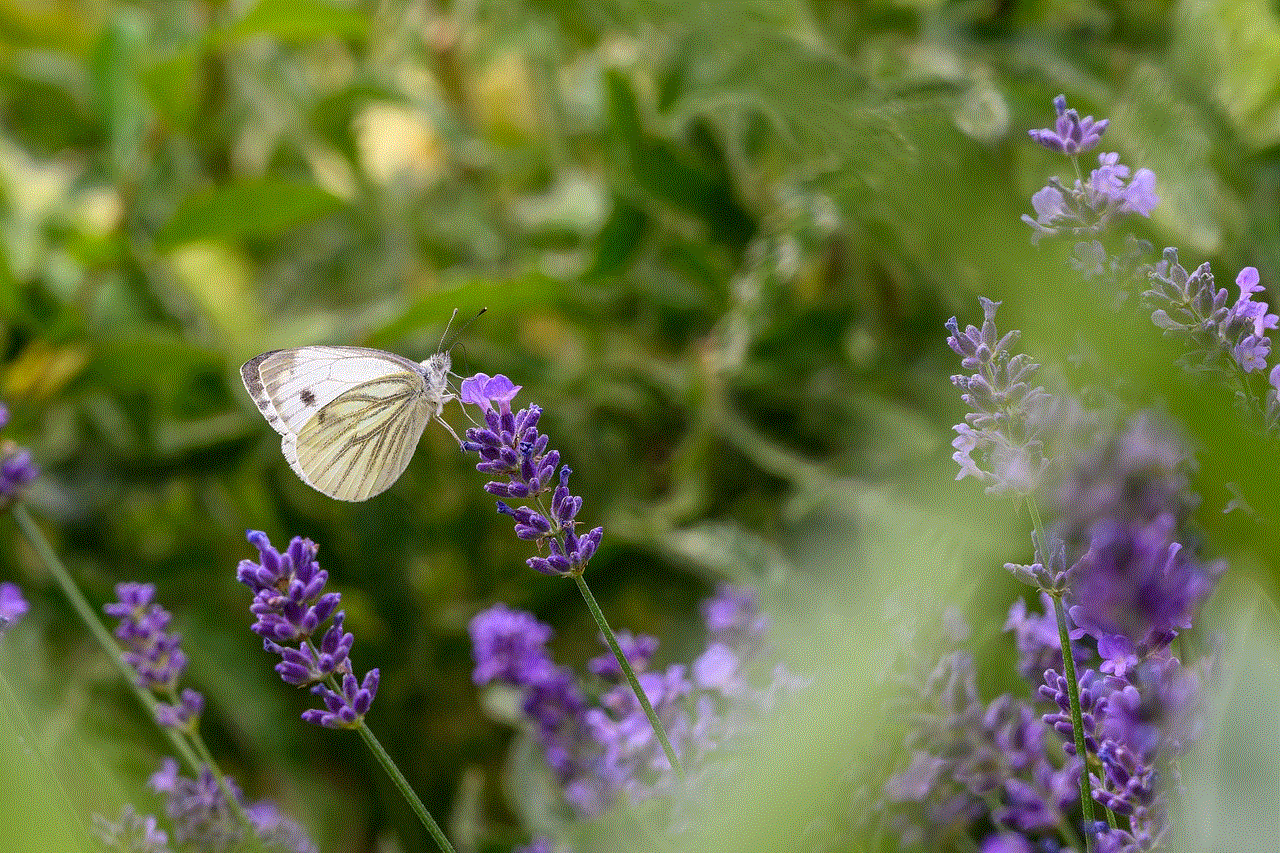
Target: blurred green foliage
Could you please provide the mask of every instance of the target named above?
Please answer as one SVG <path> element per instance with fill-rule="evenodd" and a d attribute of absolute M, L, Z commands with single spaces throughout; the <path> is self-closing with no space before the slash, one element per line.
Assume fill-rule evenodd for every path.
<path fill-rule="evenodd" d="M 386 3 L 310 1 L 101 3 L 0 1 L 0 394 L 15 415 L 6 435 L 31 447 L 45 472 L 29 502 L 95 605 L 121 580 L 154 581 L 185 634 L 193 684 L 211 698 L 204 727 L 224 765 L 254 797 L 271 797 L 312 829 L 323 851 L 425 850 L 425 837 L 353 737 L 297 723 L 309 697 L 281 685 L 248 627 L 247 592 L 233 580 L 247 529 L 314 538 L 348 614 L 357 668 L 381 667 L 382 685 L 370 723 L 462 850 L 501 850 L 525 837 L 518 819 L 552 821 L 554 808 L 534 803 L 531 756 L 503 768 L 512 734 L 485 715 L 471 680 L 466 620 L 495 600 L 530 609 L 556 626 L 563 660 L 594 655 L 594 629 L 571 584 L 535 575 L 470 463 L 435 426 L 392 491 L 364 505 L 337 504 L 296 480 L 239 383 L 238 364 L 263 350 L 321 342 L 376 346 L 421 359 L 434 350 L 450 314 L 490 310 L 461 334 L 455 369 L 508 374 L 546 413 L 542 422 L 586 499 L 581 519 L 607 532 L 588 576 L 616 625 L 659 635 L 664 661 L 686 659 L 700 641 L 696 603 L 722 578 L 756 585 L 779 624 L 779 648 L 799 670 L 828 671 L 823 693 L 760 751 L 781 776 L 740 790 L 697 849 L 860 849 L 847 780 L 868 761 L 861 735 L 873 711 L 887 597 L 971 605 L 993 682 L 1013 680 L 996 629 L 1017 589 L 998 567 L 1025 554 L 1025 522 L 968 483 L 951 485 L 950 425 L 960 418 L 942 321 L 976 321 L 978 294 L 1007 299 L 1002 321 L 1025 330 L 1024 348 L 1053 364 L 1082 343 L 1131 375 L 1121 394 L 1175 412 L 1198 446 L 1207 550 L 1233 558 L 1264 596 L 1276 590 L 1275 530 L 1219 512 L 1234 481 L 1262 518 L 1275 516 L 1274 449 L 1231 411 L 1228 393 L 1204 389 L 1171 367 L 1173 354 L 1139 315 L 1119 316 L 1017 220 L 1058 162 L 1026 141 L 1025 129 L 1049 124 L 1053 95 L 1114 122 L 1103 147 L 1157 173 L 1161 198 L 1148 237 L 1229 274 L 1251 262 L 1268 285 L 1280 279 L 1280 23 L 1270 4 L 1147 0 L 990 2 L 786 0 Z M 4 518 L 0 575 L 18 580 L 36 605 L 10 664 L 70 797 L 86 815 L 136 801 L 165 747 Z M 781 806 L 768 798 L 782 777 L 805 789 Z"/>

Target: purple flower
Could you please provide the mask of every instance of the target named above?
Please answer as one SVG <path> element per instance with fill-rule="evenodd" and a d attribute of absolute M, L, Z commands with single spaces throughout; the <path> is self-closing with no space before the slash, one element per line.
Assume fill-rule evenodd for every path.
<path fill-rule="evenodd" d="M 1078 179 L 1069 187 L 1056 177 L 1031 197 L 1036 217 L 1022 215 L 1022 220 L 1034 228 L 1033 243 L 1045 237 L 1063 234 L 1081 237 L 1092 236 L 1103 232 L 1117 215 L 1133 213 L 1148 217 L 1158 202 L 1154 173 L 1144 167 L 1131 175 L 1129 167 L 1120 163 L 1118 153 L 1108 152 L 1099 155 L 1099 165 L 1085 181 Z M 1075 109 L 1067 109 L 1065 97 L 1060 95 L 1053 102 L 1058 115 L 1055 128 L 1030 130 L 1029 135 L 1042 146 L 1069 156 L 1074 163 L 1078 155 L 1095 147 L 1109 120 L 1080 119 Z M 1110 264 L 1104 263 L 1105 251 L 1099 257 L 1095 257 L 1087 266 L 1101 274 Z M 1101 251 L 1101 243 L 1093 248 Z"/>
<path fill-rule="evenodd" d="M 1018 657 L 1017 671 L 1026 680 L 1034 682 L 1048 669 L 1061 665 L 1062 659 L 1060 638 L 1051 600 L 1047 593 L 1041 593 L 1042 613 L 1031 612 L 1022 598 L 1016 599 L 1010 609 L 1003 629 L 1014 633 Z M 1073 660 L 1083 660 L 1084 652 L 1073 645 Z"/>
<path fill-rule="evenodd" d="M 1267 303 L 1254 300 L 1253 295 L 1262 291 L 1257 270 L 1251 266 L 1242 269 L 1235 280 L 1241 291 L 1233 304 L 1225 288 L 1215 289 L 1213 275 L 1207 262 L 1190 273 L 1180 265 L 1176 248 L 1165 248 L 1163 261 L 1151 268 L 1149 274 L 1149 289 L 1142 294 L 1152 310 L 1151 321 L 1167 333 L 1181 337 L 1186 348 L 1182 363 L 1194 370 L 1224 372 L 1236 368 L 1245 373 L 1266 372 L 1271 345 L 1266 331 L 1277 328 L 1280 317 L 1268 311 Z"/>
<path fill-rule="evenodd" d="M 1126 524 L 1109 520 L 1099 521 L 1092 530 L 1090 548 L 1069 571 L 1067 599 L 1071 619 L 1080 630 L 1098 639 L 1118 634 L 1145 648 L 1165 647 L 1179 632 L 1188 628 L 1197 610 L 1208 596 L 1225 567 L 1224 563 L 1201 565 L 1174 538 L 1174 519 L 1167 513 L 1146 524 Z"/>
<path fill-rule="evenodd" d="M 98 814 L 94 815 L 94 834 L 103 846 L 111 850 L 124 851 L 131 853 L 171 853 L 168 844 L 168 834 L 159 828 L 157 818 L 151 815 L 139 814 L 131 804 L 122 807 L 120 820 L 113 822 Z"/>
<path fill-rule="evenodd" d="M 549 765 L 565 780 L 578 770 L 580 716 L 586 705 L 584 694 L 571 672 L 554 664 L 545 648 L 552 635 L 552 629 L 526 612 L 512 610 L 505 605 L 498 604 L 476 615 L 469 625 L 475 663 L 473 680 L 481 685 L 497 681 L 522 690 L 522 710 L 534 722 Z"/>
<path fill-rule="evenodd" d="M 310 839 L 301 825 L 281 813 L 276 805 L 268 801 L 262 801 L 245 806 L 245 811 L 257 837 L 264 843 L 268 850 L 278 850 L 287 853 L 319 853 L 319 849 Z"/>
<path fill-rule="evenodd" d="M 487 426 L 468 428 L 463 448 L 482 457 L 476 468 L 482 472 L 504 478 L 488 482 L 484 487 L 487 492 L 504 499 L 497 502 L 498 511 L 513 518 L 516 536 L 547 550 L 547 555 L 527 559 L 528 566 L 544 574 L 575 577 L 581 575 L 597 548 L 604 530 L 598 526 L 583 536 L 578 536 L 576 516 L 582 506 L 582 499 L 570 493 L 568 483 L 571 472 L 568 466 L 560 466 L 560 452 L 548 449 L 549 439 L 537 429 L 542 410 L 534 404 L 513 414 L 509 404 L 520 388 L 501 375 L 478 374 L 463 381 L 460 399 L 480 408 Z M 535 502 L 538 507 L 509 505 L 505 499 Z M 542 498 L 551 492 L 549 511 L 543 510 Z"/>
<path fill-rule="evenodd" d="M 721 584 L 713 597 L 704 602 L 701 609 L 711 641 L 744 651 L 752 649 L 770 629 L 770 619 L 760 613 L 756 594 L 749 589 L 729 584 Z"/>
<path fill-rule="evenodd" d="M 106 604 L 103 609 L 106 614 L 120 620 L 114 633 L 124 649 L 123 658 L 136 673 L 138 685 L 167 700 L 158 704 L 156 710 L 157 723 L 168 728 L 192 727 L 203 709 L 203 696 L 190 688 L 178 693 L 177 682 L 185 670 L 187 658 L 181 647 L 181 635 L 168 630 L 172 616 L 163 608 L 154 602 L 155 588 L 154 584 L 122 583 L 115 586 L 118 602 Z"/>
<path fill-rule="evenodd" d="M 366 673 L 363 680 L 359 682 L 351 672 L 345 672 L 342 676 L 340 693 L 323 684 L 312 685 L 311 692 L 322 699 L 327 710 L 309 709 L 302 713 L 303 721 L 331 728 L 350 728 L 356 726 L 368 711 L 377 691 L 380 673 L 377 668 Z"/>
<path fill-rule="evenodd" d="M 1067 109 L 1065 95 L 1060 94 L 1054 98 L 1053 104 L 1058 116 L 1054 128 L 1036 129 L 1029 131 L 1031 138 L 1050 150 L 1073 156 L 1090 150 L 1096 146 L 1109 123 L 1108 118 L 1096 121 L 1090 116 L 1081 119 L 1076 109 Z"/>
<path fill-rule="evenodd" d="M 989 835 L 982 843 L 978 853 L 1036 853 L 1030 842 L 1024 836 L 1008 833 L 1003 833 L 995 835 Z"/>
<path fill-rule="evenodd" d="M 527 612 L 513 610 L 500 603 L 477 614 L 468 625 L 475 663 L 473 681 L 481 686 L 496 680 L 519 686 L 535 683 L 546 668 L 552 666 L 546 650 L 546 644 L 552 636 L 552 629 Z"/>
<path fill-rule="evenodd" d="M 0 507 L 20 497 L 26 486 L 38 476 L 38 470 L 35 466 L 30 452 L 7 439 L 0 442 Z M 0 429 L 9 422 L 8 408 L 0 402 Z"/>
<path fill-rule="evenodd" d="M 622 796 L 637 802 L 669 789 L 674 782 L 671 768 L 640 703 L 612 657 L 593 658 L 588 667 L 603 683 L 582 684 L 569 669 L 554 664 L 546 648 L 552 630 L 529 615 L 498 605 L 475 616 L 470 626 L 478 683 L 502 682 L 520 691 L 522 710 L 545 754 L 547 763 L 562 783 L 566 801 L 580 816 L 599 816 Z M 775 674 L 775 682 L 761 689 L 751 684 L 742 670 L 741 650 L 713 640 L 691 669 L 678 663 L 656 672 L 647 669 L 658 644 L 653 637 L 623 633 L 618 638 L 624 654 L 639 672 L 637 677 L 687 771 L 696 772 L 700 759 L 726 740 L 746 732 L 781 693 L 800 684 L 784 671 Z M 767 622 L 757 611 L 754 594 L 727 586 L 703 607 L 712 633 L 758 648 Z"/>
<path fill-rule="evenodd" d="M 241 823 L 230 806 L 216 777 L 208 766 L 203 766 L 195 779 L 182 776 L 174 759 L 166 758 L 159 770 L 150 777 L 148 784 L 151 790 L 166 797 L 166 813 L 172 824 L 175 843 L 185 849 L 219 851 L 238 848 L 244 840 Z M 225 782 L 232 795 L 244 811 L 257 838 L 266 850 L 287 853 L 318 853 L 318 849 L 297 823 L 283 816 L 274 805 L 266 801 L 248 804 L 236 783 L 228 777 Z"/>
<path fill-rule="evenodd" d="M 167 728 L 185 728 L 192 727 L 204 709 L 204 696 L 193 689 L 187 688 L 181 692 L 178 702 L 173 704 L 158 703 L 156 710 L 156 716 L 158 724 Z"/>
<path fill-rule="evenodd" d="M 14 583 L 5 582 L 0 584 L 0 638 L 21 619 L 29 611 L 29 606 L 18 587 Z"/>
<path fill-rule="evenodd" d="M 493 404 L 497 404 L 499 415 L 507 415 L 511 413 L 510 402 L 523 387 L 512 384 L 508 378 L 500 374 L 491 378 L 482 372 L 462 381 L 460 388 L 459 400 L 463 403 L 479 406 L 485 413 L 493 409 Z"/>
<path fill-rule="evenodd" d="M 647 669 L 650 660 L 656 651 L 658 644 L 657 638 L 647 635 L 636 635 L 626 630 L 619 630 L 615 638 L 625 658 L 635 672 L 641 672 Z M 592 658 L 588 663 L 588 670 L 599 677 L 615 680 L 623 678 L 623 672 L 616 658 L 611 652 Z M 606 643 L 605 638 L 600 634 L 599 639 L 602 644 Z"/>
<path fill-rule="evenodd" d="M 1071 552 L 1071 564 L 1089 548 L 1094 525 L 1105 519 L 1121 522 L 1146 523 L 1166 513 L 1179 521 L 1188 517 L 1196 505 L 1187 474 L 1191 464 L 1189 452 L 1170 427 L 1150 412 L 1142 412 L 1122 422 L 1087 429 L 1074 443 L 1087 449 L 1074 451 L 1061 480 L 1049 496 L 1049 507 L 1054 517 L 1050 537 L 1060 539 Z"/>
<path fill-rule="evenodd" d="M 1000 303 L 981 297 L 985 319 L 980 330 L 971 325 L 961 332 L 956 317 L 947 320 L 948 344 L 961 358 L 962 367 L 974 373 L 953 375 L 952 382 L 962 391 L 961 398 L 971 410 L 965 416 L 965 422 L 954 427 L 959 436 L 953 441 L 960 470 L 957 480 L 970 475 L 987 484 L 987 492 L 998 493 L 1008 491 L 1023 495 L 1036 491 L 1048 466 L 1042 435 L 1050 419 L 1052 400 L 1043 387 L 1030 385 L 1039 367 L 1026 354 L 1012 354 L 1010 349 L 1021 333 L 1012 331 L 999 338 L 993 318 Z"/>
<path fill-rule="evenodd" d="M 909 764 L 884 784 L 884 801 L 891 806 L 890 822 L 907 844 L 932 848 L 961 827 L 987 817 L 992 823 L 1030 833 L 1047 831 L 1061 824 L 1068 809 L 1078 800 L 1079 764 L 1054 759 L 1045 738 L 1046 728 L 1029 703 L 1005 694 L 984 707 L 977 694 L 971 655 L 961 652 L 950 653 L 902 700 L 903 708 L 895 710 L 914 722 L 904 745 L 911 751 Z"/>
<path fill-rule="evenodd" d="M 347 728 L 359 726 L 376 693 L 379 677 L 378 669 L 369 671 L 361 682 L 356 680 L 349 657 L 355 637 L 344 629 L 344 612 L 336 610 L 342 597 L 336 592 L 324 593 L 328 575 L 317 563 L 318 545 L 307 539 L 294 536 L 284 554 L 276 550 L 262 531 L 248 531 L 247 540 L 259 550 L 260 561 L 241 560 L 236 577 L 255 593 L 250 609 L 256 618 L 251 630 L 263 637 L 264 649 L 281 657 L 275 669 L 284 682 L 297 686 L 312 685 L 312 693 L 320 698 L 326 710 L 311 709 L 303 713 L 302 720 L 333 728 Z M 317 644 L 312 637 L 332 618 Z"/>

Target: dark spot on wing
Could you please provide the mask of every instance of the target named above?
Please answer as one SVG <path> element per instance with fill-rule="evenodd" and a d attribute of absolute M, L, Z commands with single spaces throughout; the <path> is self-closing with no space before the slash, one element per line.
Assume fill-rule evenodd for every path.
<path fill-rule="evenodd" d="M 315 405 L 316 398 L 313 392 L 308 388 L 304 388 L 299 395 L 302 402 L 309 407 Z"/>
<path fill-rule="evenodd" d="M 325 409 L 320 409 L 316 414 L 316 418 L 318 423 L 323 423 L 326 417 Z"/>

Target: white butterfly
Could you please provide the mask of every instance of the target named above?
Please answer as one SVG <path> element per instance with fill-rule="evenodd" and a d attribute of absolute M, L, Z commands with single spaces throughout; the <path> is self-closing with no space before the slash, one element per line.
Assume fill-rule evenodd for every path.
<path fill-rule="evenodd" d="M 448 351 L 437 352 L 420 364 L 386 351 L 348 346 L 310 346 L 264 353 L 246 362 L 240 370 L 244 385 L 268 423 L 282 435 L 282 452 L 293 470 L 304 482 L 328 496 L 345 501 L 363 501 L 388 489 L 405 471 L 427 422 L 434 417 L 458 441 L 457 435 L 441 415 L 445 404 L 456 397 L 449 387 L 451 360 Z"/>

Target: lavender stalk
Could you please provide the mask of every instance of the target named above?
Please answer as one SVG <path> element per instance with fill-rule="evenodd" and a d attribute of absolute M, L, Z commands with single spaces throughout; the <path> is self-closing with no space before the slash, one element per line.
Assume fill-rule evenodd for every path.
<path fill-rule="evenodd" d="M 573 578 L 591 614 L 636 695 L 673 771 L 683 781 L 684 769 L 654 707 L 618 644 L 617 639 L 582 575 L 604 532 L 600 526 L 580 537 L 576 532 L 576 517 L 583 500 L 569 492 L 570 468 L 560 465 L 560 452 L 548 449 L 549 439 L 537 429 L 542 409 L 534 404 L 513 414 L 510 403 L 522 386 L 516 386 L 502 374 L 492 377 L 482 373 L 462 381 L 459 398 L 462 403 L 479 407 L 486 425 L 467 429 L 463 449 L 481 456 L 477 470 L 507 479 L 490 481 L 483 488 L 499 498 L 498 511 L 515 519 L 515 535 L 547 549 L 547 555 L 529 558 L 528 566 L 544 574 Z M 505 502 L 512 499 L 533 505 L 513 506 Z M 544 496 L 552 493 L 549 511 Z"/>

